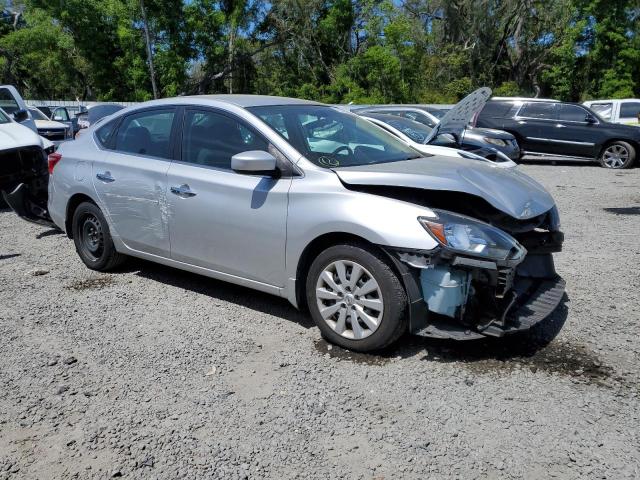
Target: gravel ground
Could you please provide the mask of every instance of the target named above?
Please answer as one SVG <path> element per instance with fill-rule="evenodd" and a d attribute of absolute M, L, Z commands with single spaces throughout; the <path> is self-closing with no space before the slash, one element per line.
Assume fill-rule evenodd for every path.
<path fill-rule="evenodd" d="M 565 325 L 553 342 L 532 342 L 525 339 L 456 343 L 408 337 L 392 350 L 377 356 L 354 354 L 325 344 L 309 319 L 282 299 L 137 260 L 115 274 L 99 274 L 86 269 L 75 254 L 73 243 L 56 231 L 25 223 L 4 209 L 0 219 L 0 478 L 326 478 L 436 478 L 577 479 L 592 478 L 631 479 L 640 477 L 639 343 L 640 315 L 640 169 L 616 172 L 580 165 L 527 165 L 520 167 L 549 187 L 559 204 L 566 238 L 565 251 L 557 256 L 557 269 L 568 281 L 568 299 L 555 313 L 551 325 Z"/>

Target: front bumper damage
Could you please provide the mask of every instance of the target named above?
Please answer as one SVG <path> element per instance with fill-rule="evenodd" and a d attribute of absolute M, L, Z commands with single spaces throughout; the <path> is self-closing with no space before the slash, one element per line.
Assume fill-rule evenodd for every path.
<path fill-rule="evenodd" d="M 386 249 L 401 274 L 410 302 L 410 333 L 431 337 L 461 340 L 503 336 L 528 330 L 548 317 L 563 300 L 566 282 L 556 273 L 552 254 L 561 250 L 563 239 L 562 232 L 545 232 L 533 231 L 518 235 L 518 240 L 527 250 L 526 254 L 515 260 L 497 261 L 475 258 L 442 248 L 430 251 Z M 429 291 L 428 283 L 434 272 L 441 272 L 454 290 L 458 289 L 453 302 L 442 301 L 438 292 Z M 460 294 L 465 297 L 458 303 Z M 447 292 L 443 296 L 453 297 Z"/>

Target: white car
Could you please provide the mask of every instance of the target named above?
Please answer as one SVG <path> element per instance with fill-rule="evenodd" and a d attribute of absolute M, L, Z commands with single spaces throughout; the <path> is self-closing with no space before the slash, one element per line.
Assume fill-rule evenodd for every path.
<path fill-rule="evenodd" d="M 384 129 L 423 154 L 453 156 L 470 159 L 478 160 L 502 168 L 512 168 L 518 165 L 501 152 L 496 151 L 494 159 L 485 158 L 477 154 L 454 148 L 422 143 L 429 133 L 428 131 L 421 131 L 420 129 L 425 127 L 421 124 L 412 120 L 376 114 L 362 114 L 362 117 Z M 401 121 L 411 128 L 410 132 L 406 128 L 402 131 L 392 126 Z M 391 121 L 387 121 L 385 117 L 389 117 Z M 422 138 L 422 141 L 416 141 Z"/>
<path fill-rule="evenodd" d="M 601 117 L 608 122 L 632 125 L 640 125 L 640 99 L 618 99 L 596 100 L 586 101 L 583 104 L 595 112 Z"/>
<path fill-rule="evenodd" d="M 24 180 L 24 172 L 29 171 L 34 181 L 45 182 L 47 177 L 41 175 L 47 171 L 47 154 L 54 152 L 55 146 L 49 141 L 41 137 L 28 127 L 15 121 L 0 108 L 0 191 L 11 192 Z M 33 213 L 38 214 L 46 205 L 34 205 L 30 206 Z M 23 168 L 15 168 L 20 164 Z"/>
<path fill-rule="evenodd" d="M 50 120 L 45 114 L 35 107 L 29 107 L 28 110 L 35 123 L 39 135 L 49 140 L 57 145 L 64 141 L 71 140 L 73 139 L 73 130 L 72 126 L 56 121 Z"/>

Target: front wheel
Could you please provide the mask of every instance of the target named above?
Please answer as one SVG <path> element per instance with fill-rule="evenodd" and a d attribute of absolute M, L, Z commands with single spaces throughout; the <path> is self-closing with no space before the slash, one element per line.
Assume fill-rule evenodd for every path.
<path fill-rule="evenodd" d="M 72 223 L 73 237 L 77 253 L 88 268 L 99 271 L 109 271 L 122 264 L 126 257 L 116 251 L 112 240 L 107 222 L 101 211 L 94 203 L 84 202 L 77 207 L 73 215 Z"/>
<path fill-rule="evenodd" d="M 630 168 L 633 164 L 635 160 L 636 152 L 633 146 L 626 142 L 620 141 L 616 141 L 606 146 L 601 155 L 599 160 L 601 165 L 606 168 L 615 169 L 619 169 Z"/>
<path fill-rule="evenodd" d="M 406 307 L 407 299 L 405 291 L 399 279 L 384 256 L 372 248 L 356 244 L 345 244 L 331 247 L 322 252 L 311 265 L 306 282 L 307 300 L 312 317 L 326 339 L 333 343 L 348 349 L 358 351 L 368 351 L 382 349 L 396 341 L 407 329 Z"/>

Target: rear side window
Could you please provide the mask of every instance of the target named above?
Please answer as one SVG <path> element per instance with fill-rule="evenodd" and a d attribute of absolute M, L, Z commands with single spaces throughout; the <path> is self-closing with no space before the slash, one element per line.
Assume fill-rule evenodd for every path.
<path fill-rule="evenodd" d="M 170 159 L 170 141 L 175 109 L 155 109 L 140 112 L 126 116 L 118 129 L 114 145 L 115 151 Z"/>
<path fill-rule="evenodd" d="M 613 103 L 599 103 L 597 104 L 593 104 L 589 107 L 601 117 L 606 120 L 610 120 L 612 115 Z"/>
<path fill-rule="evenodd" d="M 621 103 L 620 110 L 620 117 L 626 118 L 630 117 L 637 118 L 640 113 L 640 102 L 625 102 Z"/>
<path fill-rule="evenodd" d="M 581 122 L 585 122 L 586 117 L 588 112 L 582 108 L 578 106 L 574 105 L 562 104 L 560 107 L 559 119 L 565 121 Z"/>
<path fill-rule="evenodd" d="M 236 154 L 253 150 L 259 150 L 268 151 L 268 142 L 254 131 L 236 119 L 216 112 L 203 110 L 186 110 L 184 122 L 182 144 L 182 161 L 193 164 L 223 169 L 231 171 L 231 157 Z"/>
<path fill-rule="evenodd" d="M 109 122 L 100 128 L 96 131 L 96 137 L 99 142 L 102 146 L 107 146 L 117 123 L 118 119 Z"/>
<path fill-rule="evenodd" d="M 488 101 L 482 110 L 480 116 L 487 118 L 505 118 L 513 106 L 513 103 L 508 102 Z"/>
<path fill-rule="evenodd" d="M 523 105 L 517 116 L 530 118 L 549 119 L 557 119 L 557 115 L 556 106 L 554 103 L 538 102 L 528 102 Z"/>

